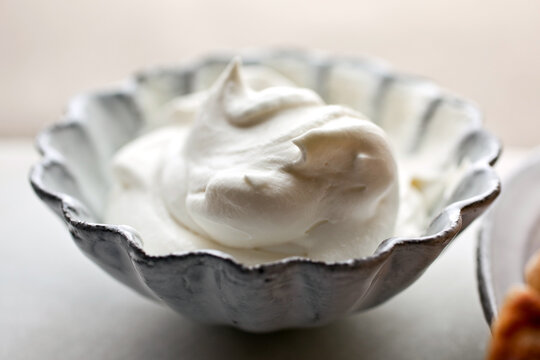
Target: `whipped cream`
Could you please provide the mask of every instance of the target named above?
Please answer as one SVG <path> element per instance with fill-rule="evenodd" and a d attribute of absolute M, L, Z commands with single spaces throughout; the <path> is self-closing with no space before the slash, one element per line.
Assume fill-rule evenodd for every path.
<path fill-rule="evenodd" d="M 239 61 L 234 60 L 209 90 L 181 97 L 164 106 L 156 121 L 161 127 L 137 138 L 119 151 L 113 160 L 113 184 L 105 217 L 107 222 L 133 226 L 140 235 L 145 251 L 154 255 L 211 249 L 224 251 L 243 263 L 254 264 L 294 256 L 308 257 L 315 260 L 338 261 L 370 255 L 381 241 L 393 235 L 399 206 L 397 166 L 385 133 L 361 114 L 343 106 L 327 105 L 312 90 L 296 87 L 280 75 L 265 68 L 246 68 L 248 75 L 244 77 Z"/>

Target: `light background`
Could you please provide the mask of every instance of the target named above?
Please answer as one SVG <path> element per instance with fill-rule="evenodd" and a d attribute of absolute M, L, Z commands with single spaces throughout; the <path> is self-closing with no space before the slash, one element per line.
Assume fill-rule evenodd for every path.
<path fill-rule="evenodd" d="M 540 0 L 455 0 L 451 1 L 413 0 L 345 1 L 287 0 L 259 1 L 182 0 L 128 1 L 94 0 L 69 1 L 63 0 L 34 1 L 22 0 L 0 0 L 0 136 L 33 136 L 40 128 L 57 120 L 69 98 L 76 93 L 124 78 L 137 69 L 154 65 L 176 63 L 216 50 L 246 47 L 289 46 L 321 49 L 340 54 L 374 55 L 386 59 L 400 69 L 433 78 L 446 87 L 477 102 L 484 111 L 488 127 L 508 145 L 532 146 L 540 143 L 540 133 L 536 125 L 540 119 Z"/>

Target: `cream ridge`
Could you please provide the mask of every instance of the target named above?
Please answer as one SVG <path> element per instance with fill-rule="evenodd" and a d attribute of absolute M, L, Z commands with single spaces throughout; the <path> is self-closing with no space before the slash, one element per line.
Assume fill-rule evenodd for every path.
<path fill-rule="evenodd" d="M 145 133 L 118 151 L 113 162 L 113 184 L 109 197 L 105 220 L 110 223 L 129 225 L 138 231 L 146 253 L 159 255 L 199 250 L 217 250 L 227 253 L 242 263 L 255 264 L 296 256 L 331 262 L 370 255 L 382 241 L 394 234 L 399 206 L 399 179 L 396 161 L 384 131 L 359 113 L 343 106 L 325 104 L 314 91 L 294 86 L 289 80 L 267 68 L 255 67 L 243 69 L 237 58 L 228 66 L 209 90 L 180 97 L 163 107 L 159 121 L 163 126 Z"/>

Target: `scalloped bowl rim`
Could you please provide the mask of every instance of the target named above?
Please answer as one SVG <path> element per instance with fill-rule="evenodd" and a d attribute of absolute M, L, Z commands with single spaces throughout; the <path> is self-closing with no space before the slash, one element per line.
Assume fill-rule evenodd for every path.
<path fill-rule="evenodd" d="M 372 255 L 335 262 L 318 261 L 303 257 L 290 257 L 267 263 L 247 265 L 237 261 L 230 255 L 219 250 L 205 249 L 181 252 L 164 255 L 150 255 L 144 251 L 136 234 L 131 231 L 128 226 L 92 222 L 76 219 L 71 213 L 77 206 L 69 195 L 48 190 L 41 179 L 47 165 L 62 162 L 55 159 L 54 150 L 47 145 L 47 140 L 57 128 L 63 128 L 82 121 L 67 119 L 67 113 L 61 121 L 51 125 L 39 133 L 36 139 L 36 146 L 42 157 L 30 170 L 30 182 L 34 190 L 39 196 L 54 200 L 61 204 L 62 216 L 66 224 L 78 228 L 95 230 L 99 229 L 120 235 L 124 245 L 133 250 L 137 256 L 150 262 L 158 260 L 167 261 L 185 259 L 193 257 L 211 257 L 234 266 L 239 272 L 264 272 L 298 264 L 305 264 L 333 268 L 358 268 L 370 263 L 378 263 L 384 261 L 397 247 L 419 242 L 426 243 L 436 243 L 442 240 L 451 239 L 461 231 L 463 212 L 485 202 L 491 203 L 500 194 L 500 180 L 493 168 L 502 150 L 501 142 L 493 135 L 482 127 L 474 130 L 479 133 L 488 136 L 495 145 L 496 151 L 484 162 L 472 164 L 468 171 L 483 170 L 492 173 L 498 184 L 491 191 L 487 191 L 467 199 L 452 203 L 444 208 L 432 221 L 445 214 L 452 220 L 450 225 L 432 235 L 413 237 L 391 237 L 383 240 Z M 422 76 L 396 72 L 385 62 L 371 57 L 335 56 L 322 53 L 314 53 L 326 61 L 368 65 L 373 71 L 393 79 L 406 79 L 410 81 L 427 81 L 438 87 L 437 83 Z M 174 67 L 156 66 L 134 73 L 119 87 L 112 89 L 115 93 L 133 94 L 137 80 L 142 76 Z M 198 60 L 180 64 L 173 68 L 188 72 L 196 68 L 224 58 L 230 58 L 230 54 L 221 53 L 202 56 Z M 256 54 L 280 56 L 292 54 L 301 57 L 310 56 L 313 52 L 298 50 L 278 50 L 276 51 L 260 51 Z M 91 97 L 112 91 L 106 88 L 80 94 L 69 100 L 68 111 L 72 111 L 79 99 Z M 440 87 L 442 93 L 439 97 L 458 102 L 465 106 L 477 107 L 470 101 L 455 95 Z"/>

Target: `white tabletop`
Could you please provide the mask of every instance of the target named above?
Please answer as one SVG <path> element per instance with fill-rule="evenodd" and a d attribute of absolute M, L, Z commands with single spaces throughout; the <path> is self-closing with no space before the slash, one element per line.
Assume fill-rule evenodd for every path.
<path fill-rule="evenodd" d="M 326 327 L 307 330 L 293 330 L 263 335 L 254 335 L 223 327 L 211 327 L 195 324 L 166 308 L 144 299 L 105 274 L 78 250 L 61 222 L 33 194 L 27 180 L 28 169 L 37 158 L 30 141 L 0 141 L 0 255 L 0 359 L 256 359 L 460 359 L 482 359 L 490 335 L 480 307 L 475 275 L 475 252 L 477 222 L 455 240 L 416 283 L 386 303 L 372 310 L 332 324 Z M 503 174 L 525 155 L 526 150 L 508 149 L 502 159 L 500 169 Z"/>

